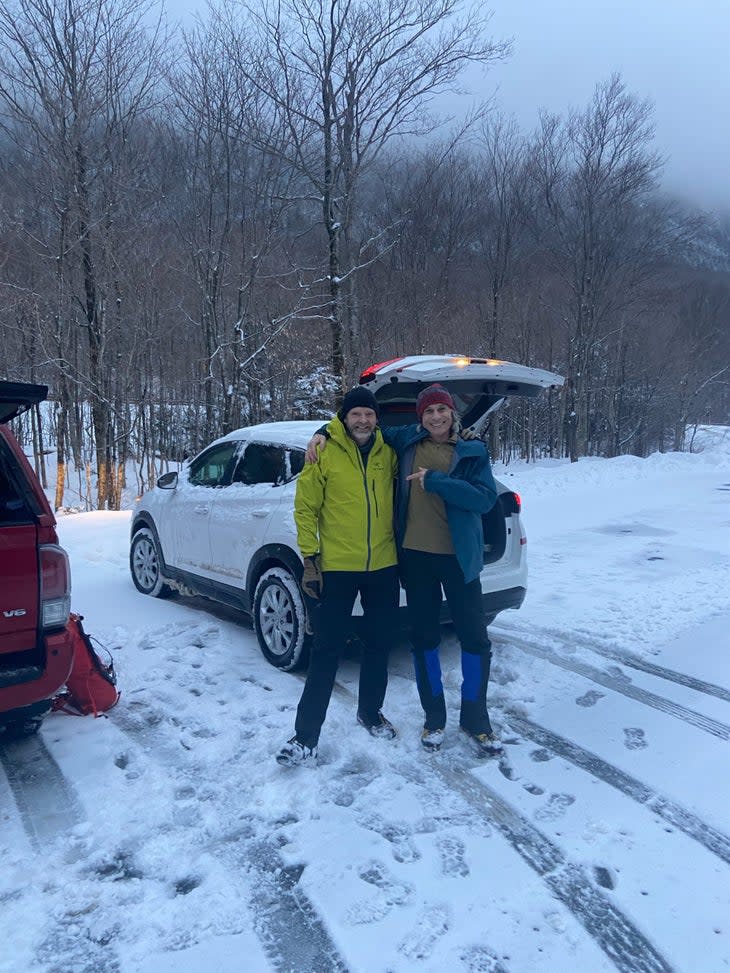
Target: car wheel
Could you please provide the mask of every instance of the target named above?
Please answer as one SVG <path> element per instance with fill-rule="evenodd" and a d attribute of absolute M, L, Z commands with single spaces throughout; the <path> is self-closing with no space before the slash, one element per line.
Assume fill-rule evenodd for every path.
<path fill-rule="evenodd" d="M 171 587 L 164 583 L 161 568 L 162 559 L 156 539 L 152 531 L 147 528 L 142 528 L 133 535 L 130 551 L 130 568 L 133 581 L 137 589 L 142 593 L 150 596 L 163 598 L 172 596 L 175 592 Z"/>
<path fill-rule="evenodd" d="M 255 629 L 263 655 L 274 666 L 283 670 L 292 670 L 304 666 L 307 659 L 309 638 L 306 632 L 306 609 L 297 581 L 286 567 L 276 567 L 268 570 L 262 575 L 255 589 L 253 615 Z"/>

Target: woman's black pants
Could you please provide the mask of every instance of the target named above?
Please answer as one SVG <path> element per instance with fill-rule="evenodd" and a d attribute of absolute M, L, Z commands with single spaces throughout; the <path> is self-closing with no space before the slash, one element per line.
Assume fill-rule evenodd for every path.
<path fill-rule="evenodd" d="M 425 717 L 425 726 L 430 729 L 442 729 L 446 723 L 446 710 L 439 655 L 441 634 L 440 615 L 443 590 L 461 649 L 462 682 L 461 691 L 460 725 L 472 733 L 492 733 L 486 702 L 491 660 L 491 647 L 484 618 L 481 586 L 478 578 L 467 584 L 457 559 L 454 555 L 436 554 L 406 549 L 402 551 L 401 572 L 406 590 L 417 686 Z"/>

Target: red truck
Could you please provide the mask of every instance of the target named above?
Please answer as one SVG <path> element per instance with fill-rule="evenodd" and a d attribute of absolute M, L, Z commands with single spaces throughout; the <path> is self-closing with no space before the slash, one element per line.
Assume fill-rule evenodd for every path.
<path fill-rule="evenodd" d="M 68 555 L 58 543 L 55 517 L 36 475 L 8 425 L 9 421 L 47 397 L 47 386 L 0 381 L 0 740 L 35 732 L 51 706 L 52 697 L 66 682 L 73 660 L 73 643 L 68 627 L 71 588 Z"/>

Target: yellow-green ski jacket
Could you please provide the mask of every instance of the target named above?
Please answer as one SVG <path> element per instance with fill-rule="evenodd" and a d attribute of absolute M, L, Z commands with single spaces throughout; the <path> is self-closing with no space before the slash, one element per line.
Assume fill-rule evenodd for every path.
<path fill-rule="evenodd" d="M 298 479 L 295 500 L 295 516 L 299 547 L 303 558 L 320 552 L 320 568 L 325 571 L 372 571 L 391 566 L 398 562 L 394 535 L 394 481 L 397 471 L 397 461 L 394 451 L 384 443 L 380 430 L 376 429 L 375 442 L 364 465 L 358 446 L 350 437 L 341 421 L 336 417 L 328 426 L 329 441 L 326 449 L 321 452 L 317 464 L 306 464 Z"/>

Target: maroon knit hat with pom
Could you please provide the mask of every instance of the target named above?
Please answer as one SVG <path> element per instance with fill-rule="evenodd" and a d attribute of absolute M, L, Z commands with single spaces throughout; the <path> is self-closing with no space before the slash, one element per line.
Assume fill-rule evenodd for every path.
<path fill-rule="evenodd" d="M 439 404 L 445 405 L 456 413 L 456 407 L 452 397 L 445 387 L 437 383 L 427 387 L 420 392 L 416 400 L 416 411 L 419 422 L 421 421 L 425 409 L 432 405 Z"/>

